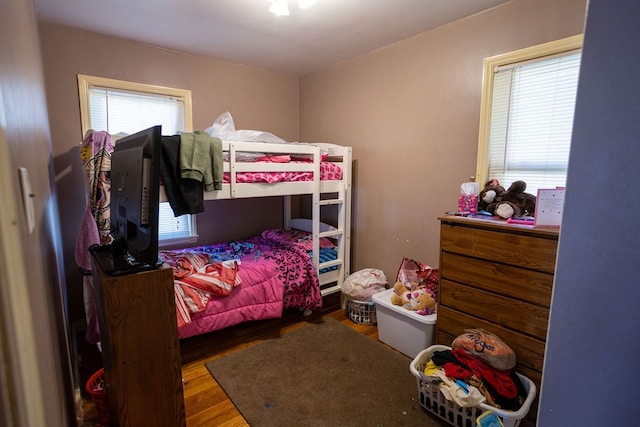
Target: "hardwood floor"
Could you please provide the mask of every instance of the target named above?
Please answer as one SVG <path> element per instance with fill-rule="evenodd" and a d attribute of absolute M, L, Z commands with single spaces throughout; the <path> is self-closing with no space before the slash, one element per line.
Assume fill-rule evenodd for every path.
<path fill-rule="evenodd" d="M 377 340 L 377 327 L 357 324 L 349 319 L 345 310 L 341 309 L 339 303 L 339 295 L 325 297 L 324 308 L 305 318 L 296 310 L 286 311 L 282 318 L 255 322 L 248 322 L 204 335 L 181 340 L 182 373 L 184 384 L 185 414 L 186 412 L 187 427 L 203 427 L 208 426 L 235 427 L 248 426 L 247 423 L 205 367 L 206 362 L 221 357 L 225 354 L 289 332 L 306 324 L 317 322 L 325 317 L 331 317 L 365 335 Z M 95 427 L 102 426 L 90 397 L 83 394 L 84 427 Z M 94 349 L 92 354 L 88 352 L 81 355 L 81 371 L 89 371 L 80 377 L 85 381 L 88 376 L 95 371 L 100 355 Z"/>

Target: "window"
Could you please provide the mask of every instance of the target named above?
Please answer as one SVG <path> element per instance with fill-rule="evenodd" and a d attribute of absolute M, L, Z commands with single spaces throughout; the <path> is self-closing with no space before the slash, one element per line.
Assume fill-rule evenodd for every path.
<path fill-rule="evenodd" d="M 113 135 L 121 133 L 130 134 L 161 123 L 163 135 L 173 135 L 181 131 L 192 132 L 191 94 L 189 90 L 175 89 L 83 75 L 78 75 L 82 129 L 83 134 L 90 129 L 106 131 Z M 175 243 L 195 242 L 196 232 L 195 216 L 189 215 L 175 217 L 168 202 L 162 202 L 159 211 L 159 244 L 163 246 Z"/>
<path fill-rule="evenodd" d="M 552 188 L 565 185 L 581 54 L 582 36 L 578 35 L 557 41 L 485 59 L 484 64 L 484 85 L 482 98 L 477 173 L 478 181 L 482 186 L 487 180 L 497 178 L 506 188 L 515 180 L 524 180 L 527 184 L 527 192 L 533 194 L 540 188 Z"/>

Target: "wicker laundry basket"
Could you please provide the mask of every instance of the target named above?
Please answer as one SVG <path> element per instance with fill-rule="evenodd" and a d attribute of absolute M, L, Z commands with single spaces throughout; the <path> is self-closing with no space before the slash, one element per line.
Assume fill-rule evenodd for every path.
<path fill-rule="evenodd" d="M 366 325 L 375 325 L 377 321 L 376 317 L 376 313 L 375 304 L 373 301 L 362 301 L 347 299 L 346 303 L 346 307 L 348 312 L 349 318 L 356 323 Z"/>

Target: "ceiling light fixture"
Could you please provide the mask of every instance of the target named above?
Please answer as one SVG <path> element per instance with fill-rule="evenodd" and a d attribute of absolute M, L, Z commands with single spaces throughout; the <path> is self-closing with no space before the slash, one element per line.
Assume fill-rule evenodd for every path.
<path fill-rule="evenodd" d="M 280 16 L 287 16 L 289 15 L 288 2 L 287 0 L 274 0 L 269 8 L 269 11 L 274 14 Z"/>
<path fill-rule="evenodd" d="M 288 4 L 288 0 L 270 0 L 271 4 L 269 8 L 269 11 L 274 14 L 280 16 L 286 16 L 290 15 Z M 298 0 L 297 4 L 300 9 L 307 9 L 314 5 L 317 0 Z"/>
<path fill-rule="evenodd" d="M 305 9 L 309 8 L 315 4 L 316 2 L 316 0 L 298 0 L 298 7 L 301 9 Z"/>

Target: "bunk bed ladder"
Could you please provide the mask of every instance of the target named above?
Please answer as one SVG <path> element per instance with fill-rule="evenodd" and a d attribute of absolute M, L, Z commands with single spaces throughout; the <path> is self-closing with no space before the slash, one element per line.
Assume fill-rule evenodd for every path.
<path fill-rule="evenodd" d="M 347 146 L 342 156 L 343 166 L 343 181 L 344 185 L 341 186 L 337 202 L 338 206 L 338 229 L 342 231 L 340 236 L 341 242 L 338 246 L 338 259 L 341 260 L 337 282 L 337 288 L 341 291 L 344 280 L 350 273 L 351 235 L 351 206 L 352 158 L 352 148 Z"/>
<path fill-rule="evenodd" d="M 322 286 L 332 282 L 321 281 L 322 295 L 327 295 L 341 290 L 343 281 L 345 276 L 345 255 L 347 244 L 345 229 L 345 211 L 346 207 L 345 200 L 345 190 L 343 187 L 338 193 L 338 198 L 325 199 L 319 200 L 319 207 L 326 206 L 337 206 L 338 210 L 338 223 L 336 228 L 319 232 L 318 236 L 318 240 L 324 237 L 334 239 L 338 242 L 337 247 L 337 259 L 318 263 L 318 271 L 325 268 L 336 267 L 337 275 L 329 275 L 331 281 L 335 278 L 335 282 L 330 286 Z"/>
<path fill-rule="evenodd" d="M 348 148 L 343 154 L 343 163 L 350 165 L 342 169 L 347 176 L 343 176 L 343 183 L 338 192 L 329 194 L 337 194 L 337 198 L 327 198 L 318 200 L 318 209 L 323 206 L 337 206 L 337 226 L 335 229 L 323 230 L 319 230 L 318 239 L 324 237 L 335 239 L 338 243 L 337 245 L 338 251 L 336 260 L 329 261 L 316 264 L 318 267 L 318 272 L 322 269 L 332 267 L 337 267 L 336 274 L 327 274 L 328 279 L 321 280 L 321 290 L 322 296 L 341 291 L 344 279 L 349 275 L 350 239 L 350 232 L 351 202 L 350 198 L 351 194 L 351 148 Z M 323 278 L 326 276 L 319 276 Z"/>
<path fill-rule="evenodd" d="M 337 192 L 324 193 L 332 196 L 324 199 L 319 190 L 311 194 L 312 198 L 312 215 L 310 231 L 313 238 L 313 262 L 320 280 L 321 292 L 323 296 L 341 291 L 343 282 L 349 273 L 350 264 L 349 260 L 350 256 L 351 176 L 350 170 L 351 160 L 351 148 L 349 147 L 343 155 L 343 162 L 350 166 L 344 169 L 346 174 L 343 178 L 344 185 L 341 185 Z M 320 263 L 320 240 L 323 236 L 337 241 L 337 259 Z M 321 208 L 325 206 L 337 206 L 337 227 L 326 227 L 321 222 Z M 284 196 L 285 228 L 290 228 L 292 223 L 290 214 L 291 210 L 290 196 Z M 337 267 L 325 274 L 320 274 L 320 270 L 333 267 Z"/>

